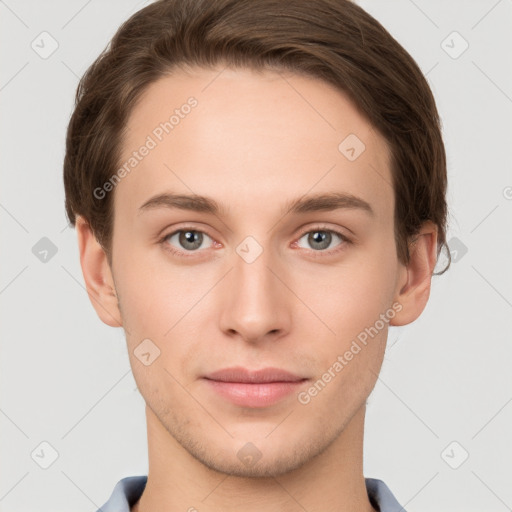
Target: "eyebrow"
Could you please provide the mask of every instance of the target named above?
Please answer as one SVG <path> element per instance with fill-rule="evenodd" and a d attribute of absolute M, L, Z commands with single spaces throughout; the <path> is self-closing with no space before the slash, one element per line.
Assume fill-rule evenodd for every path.
<path fill-rule="evenodd" d="M 376 215 L 370 204 L 364 200 L 351 194 L 332 192 L 305 196 L 286 202 L 283 208 L 282 214 L 289 213 L 305 213 L 321 211 L 333 211 L 339 209 L 357 209 L 365 212 L 372 216 Z M 146 202 L 139 207 L 138 212 L 139 215 L 147 211 L 162 208 L 177 209 L 207 213 L 215 215 L 226 215 L 228 210 L 213 199 L 205 196 L 162 193 L 149 198 Z"/>

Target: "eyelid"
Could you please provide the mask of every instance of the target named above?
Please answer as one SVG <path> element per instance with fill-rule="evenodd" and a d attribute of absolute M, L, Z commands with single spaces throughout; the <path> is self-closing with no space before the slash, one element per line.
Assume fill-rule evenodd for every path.
<path fill-rule="evenodd" d="M 298 237 L 298 238 L 302 238 L 306 234 L 312 232 L 318 231 L 322 231 L 331 232 L 336 234 L 342 238 L 349 240 L 349 236 L 345 234 L 342 230 L 335 228 L 330 227 L 321 223 L 315 225 L 312 227 L 308 227 L 304 229 Z"/>

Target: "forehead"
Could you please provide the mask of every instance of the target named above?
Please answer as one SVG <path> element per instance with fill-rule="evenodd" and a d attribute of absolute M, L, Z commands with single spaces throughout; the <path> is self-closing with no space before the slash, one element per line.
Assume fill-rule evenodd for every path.
<path fill-rule="evenodd" d="M 131 159 L 133 164 L 116 188 L 115 197 L 116 207 L 134 210 L 152 195 L 166 191 L 204 195 L 214 193 L 226 202 L 235 201 L 247 208 L 253 203 L 255 210 L 267 201 L 289 202 L 309 191 L 317 193 L 335 190 L 362 196 L 381 213 L 390 212 L 393 199 L 388 148 L 384 139 L 361 114 L 344 93 L 323 81 L 290 73 L 223 68 L 209 70 L 197 68 L 186 71 L 175 71 L 151 84 L 144 92 L 130 114 L 122 147 L 121 167 Z M 141 158 L 139 149 L 143 146 L 150 147 Z M 134 152 L 139 153 L 135 162 Z"/>

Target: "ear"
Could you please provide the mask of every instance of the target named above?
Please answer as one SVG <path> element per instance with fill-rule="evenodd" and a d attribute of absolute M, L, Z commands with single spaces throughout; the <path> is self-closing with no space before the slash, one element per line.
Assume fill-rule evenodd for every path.
<path fill-rule="evenodd" d="M 430 221 L 426 221 L 422 226 L 418 234 L 414 236 L 409 244 L 410 260 L 407 266 L 401 265 L 400 277 L 397 283 L 397 289 L 394 300 L 403 307 L 390 322 L 390 325 L 401 326 L 412 322 L 418 318 L 426 306 L 430 293 L 432 276 L 437 259 L 437 226 Z"/>
<path fill-rule="evenodd" d="M 96 239 L 87 221 L 81 216 L 77 216 L 76 221 L 76 228 L 77 232 L 81 266 L 83 275 L 86 285 L 86 289 L 92 304 L 96 312 L 102 321 L 106 324 L 113 327 L 122 327 L 121 316 L 116 294 L 114 281 L 105 251 Z"/>

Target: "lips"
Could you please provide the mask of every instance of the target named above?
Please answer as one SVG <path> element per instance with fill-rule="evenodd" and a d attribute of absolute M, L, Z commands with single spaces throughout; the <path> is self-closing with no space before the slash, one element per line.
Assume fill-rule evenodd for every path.
<path fill-rule="evenodd" d="M 305 378 L 293 374 L 287 371 L 281 369 L 270 367 L 258 370 L 249 370 L 242 367 L 231 367 L 214 372 L 204 377 L 207 379 L 222 382 L 253 383 L 254 384 L 260 383 L 283 382 L 296 382 L 304 380 Z"/>
<path fill-rule="evenodd" d="M 214 391 L 216 395 L 238 406 L 253 408 L 262 408 L 270 406 L 282 400 L 301 387 L 308 379 L 278 368 L 267 368 L 259 370 L 249 370 L 242 367 L 233 367 L 214 372 L 204 377 L 204 381 L 210 390 Z"/>

